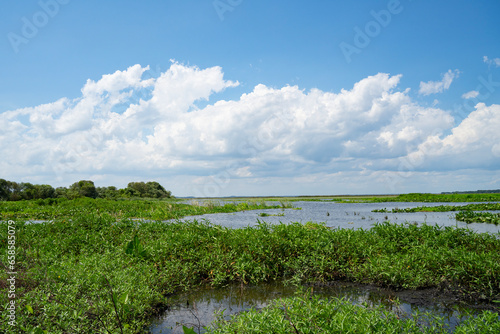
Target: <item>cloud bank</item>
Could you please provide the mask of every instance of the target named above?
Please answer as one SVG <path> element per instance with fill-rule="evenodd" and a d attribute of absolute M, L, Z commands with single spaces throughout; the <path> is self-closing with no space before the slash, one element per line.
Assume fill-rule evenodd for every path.
<path fill-rule="evenodd" d="M 77 99 L 64 98 L 49 104 L 0 113 L 1 170 L 4 178 L 57 185 L 66 185 L 83 178 L 96 180 L 98 184 L 120 186 L 134 180 L 159 180 L 176 195 L 207 195 L 253 194 L 259 190 L 289 192 L 295 186 L 294 194 L 311 191 L 316 193 L 403 192 L 420 177 L 442 177 L 453 184 L 452 172 L 475 169 L 481 172 L 488 171 L 494 179 L 500 163 L 500 106 L 479 104 L 467 118 L 458 125 L 448 111 L 419 105 L 409 97 L 409 89 L 398 88 L 401 76 L 381 73 L 362 79 L 351 88 L 335 93 L 312 89 L 307 91 L 296 86 L 274 88 L 259 84 L 236 100 L 212 100 L 217 94 L 238 85 L 236 81 L 226 80 L 220 66 L 202 69 L 173 62 L 168 70 L 155 77 L 145 78 L 149 67 L 134 65 L 125 70 L 102 76 L 98 81 L 87 80 Z M 446 90 L 459 72 L 449 70 L 441 82 L 424 84 L 423 91 L 427 93 Z M 382 184 L 381 192 L 374 188 Z M 199 108 L 200 100 L 206 106 Z"/>

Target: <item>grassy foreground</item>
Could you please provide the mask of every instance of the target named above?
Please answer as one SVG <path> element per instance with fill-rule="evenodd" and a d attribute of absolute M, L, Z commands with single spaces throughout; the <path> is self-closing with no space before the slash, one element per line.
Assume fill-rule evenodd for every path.
<path fill-rule="evenodd" d="M 0 332 L 67 333 L 136 333 L 145 331 L 150 317 L 168 305 L 168 294 L 203 284 L 218 286 L 231 282 L 254 283 L 283 278 L 290 282 L 348 280 L 402 288 L 439 287 L 451 289 L 462 296 L 493 301 L 500 299 L 500 241 L 496 236 L 476 233 L 463 229 L 424 226 L 381 224 L 370 230 L 330 229 L 320 224 L 269 225 L 264 223 L 242 229 L 229 229 L 201 221 L 167 223 L 156 221 L 141 223 L 128 219 L 119 219 L 111 204 L 104 204 L 99 211 L 92 207 L 74 213 L 71 217 L 57 218 L 50 222 L 29 225 L 22 220 L 1 223 L 0 260 L 6 269 L 0 278 L 0 302 L 2 314 Z M 8 281 L 8 234 L 9 226 L 15 226 L 15 282 Z M 15 326 L 10 326 L 9 294 L 13 285 L 15 289 Z"/>

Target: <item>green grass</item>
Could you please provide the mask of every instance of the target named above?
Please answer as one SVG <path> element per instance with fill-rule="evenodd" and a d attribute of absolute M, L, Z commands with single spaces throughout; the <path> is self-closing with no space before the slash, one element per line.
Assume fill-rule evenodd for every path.
<path fill-rule="evenodd" d="M 500 213 L 477 212 L 467 211 L 462 211 L 458 213 L 457 212 L 456 218 L 457 220 L 462 221 L 468 223 L 488 223 L 497 225 L 500 224 Z"/>
<path fill-rule="evenodd" d="M 254 309 L 234 316 L 228 321 L 221 316 L 206 333 L 220 334 L 271 333 L 279 334 L 298 333 L 307 334 L 330 333 L 450 333 L 450 327 L 445 323 L 444 318 L 427 314 L 420 314 L 410 317 L 405 317 L 395 312 L 388 311 L 381 306 L 374 307 L 367 304 L 354 304 L 350 301 L 336 298 L 332 299 L 321 299 L 317 297 L 311 297 L 307 295 L 274 300 L 269 306 L 260 311 Z M 500 332 L 500 322 L 497 314 L 490 312 L 484 312 L 478 318 L 470 317 L 462 320 L 454 329 L 454 333 L 488 333 L 495 334 Z"/>
<path fill-rule="evenodd" d="M 47 220 L 59 218 L 71 218 L 78 215 L 96 213 L 106 213 L 118 219 L 131 218 L 139 218 L 157 220 L 179 219 L 186 216 L 213 213 L 224 213 L 251 210 L 281 208 L 293 208 L 289 202 L 282 202 L 278 204 L 269 205 L 262 201 L 228 202 L 221 204 L 211 201 L 203 201 L 193 205 L 186 204 L 174 199 L 162 200 L 147 199 L 133 200 L 116 200 L 79 198 L 74 200 L 60 199 L 52 199 L 10 202 L 0 202 L 0 220 L 15 219 L 26 219 Z"/>
<path fill-rule="evenodd" d="M 261 217 L 277 216 L 285 216 L 285 214 L 283 213 L 274 214 L 264 213 L 259 213 L 258 216 Z"/>
<path fill-rule="evenodd" d="M 354 203 L 359 202 L 377 203 L 380 202 L 500 202 L 500 193 L 482 193 L 460 194 L 441 194 L 419 193 L 408 193 L 410 194 L 390 195 L 344 195 L 322 196 L 306 196 L 284 197 L 273 196 L 269 197 L 249 197 L 231 198 L 231 200 L 243 200 L 243 201 L 251 199 L 255 200 L 274 201 L 328 201 Z M 226 198 L 221 198 L 221 200 L 229 200 Z"/>
<path fill-rule="evenodd" d="M 397 197 L 397 195 L 336 195 L 328 196 L 287 196 L 286 197 L 280 196 L 273 196 L 251 197 L 242 197 L 220 198 L 216 199 L 225 201 L 229 200 L 246 201 L 250 200 L 269 201 L 285 202 L 306 201 L 319 201 L 326 202 L 330 201 L 335 202 L 341 202 L 345 201 L 350 202 L 364 201 L 368 201 L 374 198 L 390 198 Z"/>
<path fill-rule="evenodd" d="M 428 212 L 438 212 L 461 211 L 456 214 L 456 220 L 468 223 L 488 223 L 497 225 L 500 224 L 500 213 L 478 212 L 473 211 L 500 210 L 500 203 L 481 203 L 479 204 L 471 204 L 459 206 L 444 205 L 436 206 L 425 206 L 413 208 L 405 208 L 403 209 L 395 208 L 390 211 L 393 213 Z M 382 209 L 377 209 L 371 211 L 373 212 L 380 212 L 384 213 L 389 212 L 386 208 Z"/>
<path fill-rule="evenodd" d="M 496 210 L 500 210 L 500 203 L 481 203 L 479 204 L 472 204 L 457 206 L 450 205 L 428 206 L 424 206 L 412 208 L 405 208 L 401 209 L 399 208 L 395 208 L 390 211 L 393 213 L 399 213 L 422 212 L 438 212 L 461 211 L 475 211 Z M 373 212 L 388 212 L 388 210 L 384 208 L 385 209 L 377 209 L 371 211 Z"/>
<path fill-rule="evenodd" d="M 179 205 L 179 210 L 185 210 L 182 204 L 163 202 L 124 203 L 132 205 L 128 210 L 119 203 L 103 203 L 89 200 L 73 204 L 79 209 L 70 213 L 64 201 L 58 209 L 62 217 L 38 224 L 27 224 L 21 219 L 16 219 L 16 293 L 18 332 L 42 329 L 52 333 L 104 333 L 113 332 L 135 333 L 144 331 L 151 317 L 168 305 L 168 294 L 202 285 L 221 286 L 228 283 L 257 284 L 264 281 L 283 279 L 290 283 L 317 281 L 346 280 L 409 289 L 440 286 L 451 289 L 461 296 L 492 301 L 500 299 L 500 241 L 497 236 L 449 227 L 378 224 L 370 230 L 331 229 L 317 223 L 272 225 L 264 223 L 241 229 L 228 229 L 205 221 L 171 222 L 137 222 L 120 216 L 151 217 L 157 210 L 170 211 L 164 207 Z M 0 279 L 0 304 L 3 308 L 0 332 L 12 332 L 6 321 L 7 290 L 6 275 L 4 270 Z M 0 261 L 7 265 L 7 233 L 2 233 L 0 239 Z M 233 208 L 248 209 L 250 204 L 235 203 Z M 6 221 L 0 223 L 0 231 L 8 231 Z"/>
<path fill-rule="evenodd" d="M 466 194 L 439 194 L 417 193 L 412 193 L 408 194 L 402 194 L 397 196 L 391 197 L 377 197 L 367 198 L 361 201 L 368 202 L 496 202 L 500 201 L 500 193 Z"/>

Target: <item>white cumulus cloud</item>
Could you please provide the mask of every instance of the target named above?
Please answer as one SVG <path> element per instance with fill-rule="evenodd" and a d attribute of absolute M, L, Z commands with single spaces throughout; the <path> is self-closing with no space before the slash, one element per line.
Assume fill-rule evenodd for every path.
<path fill-rule="evenodd" d="M 462 98 L 467 99 L 475 98 L 481 94 L 477 91 L 473 90 L 463 94 L 462 97 Z"/>
<path fill-rule="evenodd" d="M 428 95 L 437 93 L 441 93 L 449 88 L 454 79 L 458 78 L 460 72 L 457 70 L 452 71 L 450 68 L 442 77 L 442 81 L 438 81 L 420 82 L 419 94 L 424 95 Z"/>
<path fill-rule="evenodd" d="M 495 105 L 487 106 L 483 103 L 478 103 L 474 111 L 456 127 L 452 129 L 451 134 L 444 137 L 436 136 L 428 137 L 426 141 L 419 145 L 418 150 L 409 154 L 410 157 L 415 156 L 422 156 L 425 161 L 421 166 L 414 166 L 418 169 L 423 168 L 452 170 L 472 168 L 493 169 L 499 170 L 500 164 L 499 146 L 500 140 L 500 105 Z"/>

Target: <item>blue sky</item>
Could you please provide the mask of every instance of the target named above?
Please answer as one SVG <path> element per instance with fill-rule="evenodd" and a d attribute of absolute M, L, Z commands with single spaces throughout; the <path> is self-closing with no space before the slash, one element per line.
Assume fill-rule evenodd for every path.
<path fill-rule="evenodd" d="M 1 177 L 10 180 L 66 186 L 80 179 L 92 179 L 99 185 L 125 186 L 129 181 L 156 180 L 179 196 L 279 195 L 432 192 L 500 188 L 500 30 L 498 1 L 273 1 L 244 0 L 134 1 L 29 0 L 5 3 L 0 19 L 0 131 Z"/>

